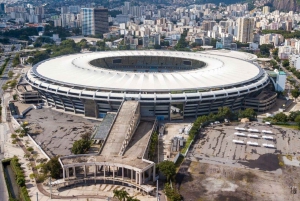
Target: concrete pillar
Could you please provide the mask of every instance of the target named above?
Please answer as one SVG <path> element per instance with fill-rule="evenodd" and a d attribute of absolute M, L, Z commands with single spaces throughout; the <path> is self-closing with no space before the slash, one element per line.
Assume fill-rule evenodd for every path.
<path fill-rule="evenodd" d="M 151 168 L 149 168 L 148 171 L 148 180 L 151 181 Z"/>
<path fill-rule="evenodd" d="M 97 171 L 97 165 L 94 165 L 94 181 L 96 185 L 96 181 Z"/>
<path fill-rule="evenodd" d="M 133 180 L 133 169 L 131 169 L 131 183 Z"/>
<path fill-rule="evenodd" d="M 86 178 L 86 165 L 82 166 L 84 167 L 84 178 Z"/>
<path fill-rule="evenodd" d="M 73 170 L 73 175 L 76 179 L 76 167 L 74 165 Z"/>
<path fill-rule="evenodd" d="M 155 163 L 152 168 L 153 168 L 153 183 L 155 181 L 156 173 Z"/>
<path fill-rule="evenodd" d="M 122 167 L 122 180 L 124 180 L 124 167 Z"/>
<path fill-rule="evenodd" d="M 142 176 L 142 181 L 144 184 L 145 180 L 145 172 L 143 172 L 142 174 L 143 178 Z"/>
<path fill-rule="evenodd" d="M 63 180 L 65 180 L 65 168 L 63 166 Z"/>
<path fill-rule="evenodd" d="M 112 172 L 113 170 L 113 178 L 115 178 L 115 170 L 113 166 L 112 170 L 113 168 Z"/>
<path fill-rule="evenodd" d="M 70 177 L 69 172 L 69 166 L 66 170 L 68 180 L 69 179 L 69 175 Z"/>
<path fill-rule="evenodd" d="M 103 170 L 104 168 L 104 179 L 105 181 L 106 171 L 106 167 L 105 164 Z"/>
<path fill-rule="evenodd" d="M 142 183 L 142 172 L 139 172 L 139 185 L 143 184 Z"/>
<path fill-rule="evenodd" d="M 135 173 L 136 184 L 138 184 L 138 172 L 136 170 Z"/>

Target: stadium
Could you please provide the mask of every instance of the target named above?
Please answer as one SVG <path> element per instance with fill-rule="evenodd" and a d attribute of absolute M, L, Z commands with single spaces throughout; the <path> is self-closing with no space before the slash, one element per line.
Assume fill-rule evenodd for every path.
<path fill-rule="evenodd" d="M 123 101 L 130 100 L 135 100 L 139 102 L 141 116 L 154 116 L 161 120 L 174 120 L 197 116 L 215 112 L 222 106 L 228 106 L 234 111 L 245 108 L 252 108 L 258 111 L 266 111 L 274 105 L 276 100 L 276 93 L 269 90 L 263 90 L 269 87 L 274 87 L 268 74 L 256 62 L 257 57 L 251 54 L 226 50 L 220 51 L 185 52 L 169 51 L 156 51 L 114 51 L 89 53 L 69 55 L 48 59 L 33 66 L 27 73 L 25 78 L 30 85 L 39 92 L 45 104 L 69 112 L 95 118 L 103 118 L 107 112 L 117 112 Z"/>

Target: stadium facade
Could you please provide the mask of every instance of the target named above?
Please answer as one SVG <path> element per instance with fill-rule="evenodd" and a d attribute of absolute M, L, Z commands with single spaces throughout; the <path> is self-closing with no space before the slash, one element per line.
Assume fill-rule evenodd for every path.
<path fill-rule="evenodd" d="M 193 53 L 189 52 L 165 51 L 113 51 L 109 52 L 101 52 L 69 55 L 45 60 L 33 66 L 27 73 L 25 78 L 32 87 L 38 91 L 46 104 L 65 111 L 83 115 L 87 117 L 103 118 L 107 112 L 116 112 L 123 101 L 130 100 L 136 100 L 140 102 L 142 116 L 155 116 L 159 119 L 173 120 L 202 115 L 217 111 L 220 106 L 228 106 L 234 111 L 244 108 L 252 108 L 258 111 L 264 111 L 272 107 L 276 100 L 276 93 L 266 93 L 266 87 L 272 87 L 269 75 L 256 62 L 257 57 L 251 54 L 232 51 L 206 51 Z"/>

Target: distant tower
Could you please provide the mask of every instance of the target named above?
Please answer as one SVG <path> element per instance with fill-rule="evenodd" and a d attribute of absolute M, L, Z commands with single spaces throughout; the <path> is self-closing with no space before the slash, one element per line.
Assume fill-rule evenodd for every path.
<path fill-rule="evenodd" d="M 81 11 L 82 35 L 93 35 L 102 34 L 108 32 L 108 9 L 102 8 L 82 8 Z"/>
<path fill-rule="evenodd" d="M 253 42 L 253 37 L 254 19 L 252 18 L 248 18 L 244 17 L 242 18 L 238 18 L 237 23 L 238 27 L 237 40 L 240 42 L 245 43 L 249 42 Z"/>

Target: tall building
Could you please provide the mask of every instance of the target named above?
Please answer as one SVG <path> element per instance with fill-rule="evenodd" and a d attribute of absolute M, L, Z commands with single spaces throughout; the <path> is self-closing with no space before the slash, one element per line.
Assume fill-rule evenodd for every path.
<path fill-rule="evenodd" d="M 100 9 L 94 9 L 94 19 L 95 29 L 95 33 L 94 35 L 100 34 L 104 34 L 104 33 L 108 32 L 108 26 L 109 28 L 108 19 L 108 9 L 100 8 L 102 9 L 98 8 Z"/>
<path fill-rule="evenodd" d="M 45 14 L 44 11 L 44 7 L 42 6 L 38 7 L 35 7 L 35 14 L 38 15 L 44 15 Z"/>
<path fill-rule="evenodd" d="M 244 43 L 251 42 L 253 42 L 253 37 L 254 19 L 252 18 L 248 18 L 244 17 L 242 18 L 238 18 L 237 20 L 238 30 L 237 37 L 237 41 Z"/>
<path fill-rule="evenodd" d="M 81 10 L 81 14 L 82 34 L 85 35 L 93 35 L 102 34 L 108 32 L 108 9 L 100 8 L 82 8 Z"/>
<path fill-rule="evenodd" d="M 122 14 L 126 15 L 129 14 L 130 6 L 130 2 L 124 2 L 124 6 L 123 9 Z"/>
<path fill-rule="evenodd" d="M 268 6 L 264 6 L 263 9 L 263 14 L 267 14 L 270 13 L 270 7 Z"/>
<path fill-rule="evenodd" d="M 0 3 L 0 13 L 6 13 L 6 4 L 4 3 Z"/>
<path fill-rule="evenodd" d="M 288 20 L 287 22 L 286 20 L 286 29 L 287 31 L 291 31 L 293 27 L 293 23 L 292 20 Z"/>

